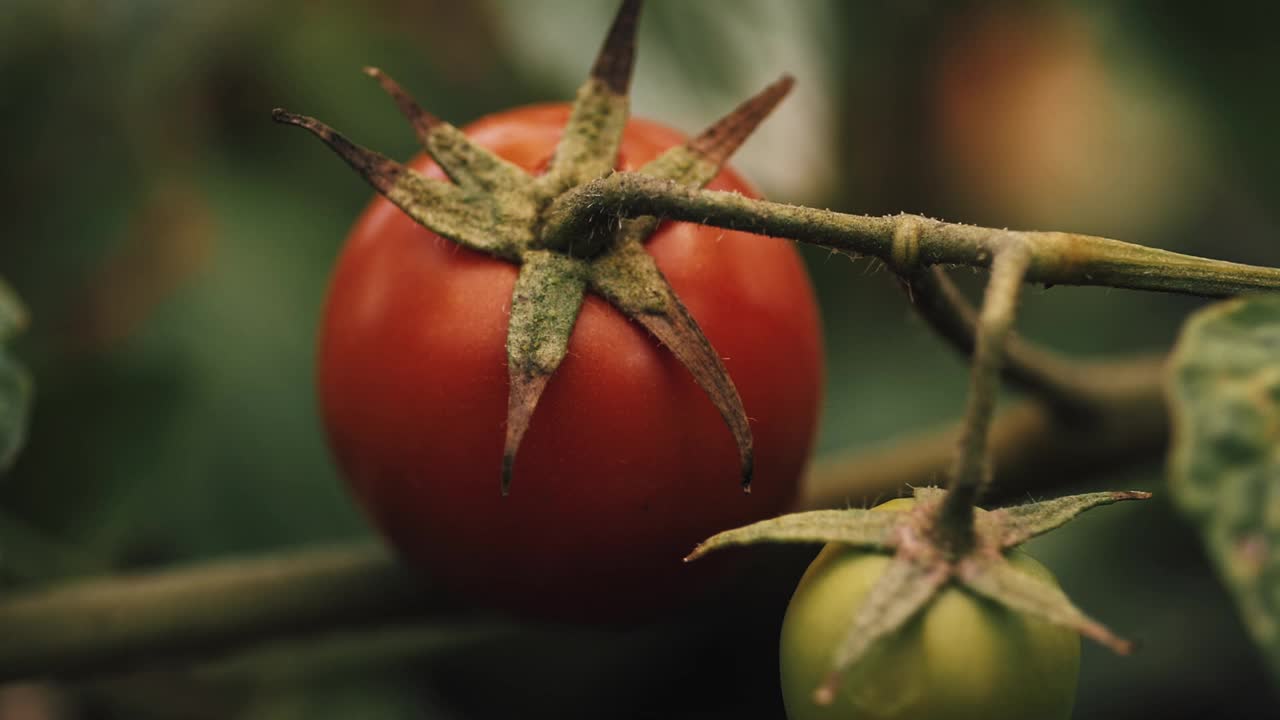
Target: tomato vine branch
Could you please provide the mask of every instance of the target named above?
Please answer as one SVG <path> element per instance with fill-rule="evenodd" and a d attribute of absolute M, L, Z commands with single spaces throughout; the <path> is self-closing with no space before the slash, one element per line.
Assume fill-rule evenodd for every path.
<path fill-rule="evenodd" d="M 1040 398 L 1023 400 L 994 415 L 989 442 L 994 481 L 986 496 L 992 500 L 1023 497 L 1030 491 L 1041 492 L 1077 481 L 1080 477 L 1160 457 L 1168 440 L 1168 421 L 1162 387 L 1164 357 L 1144 357 L 1079 365 L 1079 382 L 1095 400 L 1095 410 L 1085 423 L 1056 411 L 1054 407 Z M 957 421 L 946 426 L 887 441 L 875 446 L 818 458 L 806 478 L 798 509 L 836 508 L 862 505 L 898 495 L 905 486 L 939 485 L 952 465 L 962 425 Z"/>
<path fill-rule="evenodd" d="M 356 546 L 345 548 L 297 551 L 238 561 L 213 562 L 186 568 L 81 581 L 5 595 L 0 603 L 0 681 L 41 676 L 74 676 L 116 672 L 186 657 L 200 657 L 258 645 L 266 641 L 341 629 L 375 628 L 385 623 L 447 612 L 452 606 L 398 564 L 380 547 Z"/>
<path fill-rule="evenodd" d="M 1096 400 L 1091 387 L 1082 381 L 1080 366 L 1011 332 L 1005 343 L 1005 355 L 1002 373 L 1004 380 L 1026 392 L 1043 400 L 1056 410 L 1071 417 L 1084 418 L 1096 413 Z M 967 357 L 974 353 L 978 313 L 941 266 L 898 276 L 913 307 L 937 334 Z"/>
<path fill-rule="evenodd" d="M 840 251 L 880 258 L 900 272 L 939 265 L 989 267 L 996 252 L 1011 240 L 1026 243 L 1031 255 L 1025 280 L 1047 284 L 1103 286 L 1223 298 L 1248 292 L 1280 290 L 1280 270 L 1202 258 L 1101 237 L 1059 232 L 1011 231 L 945 222 L 916 215 L 863 216 L 747 198 L 736 193 L 696 189 L 636 173 L 618 172 L 569 190 L 557 198 L 547 212 L 547 234 L 589 236 L 615 226 L 619 217 L 653 216 L 796 240 Z"/>

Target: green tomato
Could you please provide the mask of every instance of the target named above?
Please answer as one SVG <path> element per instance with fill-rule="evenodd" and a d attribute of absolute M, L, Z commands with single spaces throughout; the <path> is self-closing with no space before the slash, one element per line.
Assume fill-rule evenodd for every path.
<path fill-rule="evenodd" d="M 834 653 L 862 602 L 891 559 L 887 556 L 834 544 L 826 546 L 805 573 L 788 607 L 781 635 L 781 675 L 784 700 L 790 720 L 1050 720 L 1070 718 L 1079 670 L 1080 641 L 1077 633 L 1016 612 L 955 586 L 944 588 L 910 623 L 879 643 L 844 675 L 832 705 L 817 706 L 813 694 L 828 673 Z M 1017 551 L 1009 556 L 1015 567 L 1034 576 L 1053 581 L 1050 571 L 1030 557 Z M 914 500 L 888 502 L 876 509 L 895 511 L 909 509 Z"/>

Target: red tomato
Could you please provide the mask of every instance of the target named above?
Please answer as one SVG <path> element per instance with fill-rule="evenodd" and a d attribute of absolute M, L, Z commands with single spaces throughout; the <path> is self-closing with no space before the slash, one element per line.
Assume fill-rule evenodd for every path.
<path fill-rule="evenodd" d="M 516 266 L 461 248 L 418 225 L 384 198 L 376 198 L 357 222 L 332 277 L 321 333 L 318 382 L 323 415 L 332 448 L 351 488 L 371 519 L 410 562 L 475 601 L 528 616 L 614 622 L 646 615 L 689 595 L 703 569 L 680 561 L 690 548 L 713 533 L 780 513 L 792 501 L 812 443 L 822 380 L 820 328 L 812 289 L 798 254 L 788 241 L 681 223 L 664 223 L 646 247 L 724 360 L 753 424 L 757 468 L 751 495 L 741 492 L 736 448 L 717 411 L 686 369 L 646 332 L 604 301 L 588 293 L 563 363 L 547 386 L 517 457 L 511 496 L 500 495 L 499 482 L 508 388 L 505 344 Z M 546 165 L 567 119 L 567 104 L 519 108 L 483 118 L 466 129 L 472 139 L 531 171 Z M 634 119 L 626 129 L 617 167 L 633 170 L 686 138 L 671 129 Z M 710 187 L 755 194 L 740 177 L 726 169 Z M 425 157 L 411 165 L 441 179 L 444 174 Z"/>

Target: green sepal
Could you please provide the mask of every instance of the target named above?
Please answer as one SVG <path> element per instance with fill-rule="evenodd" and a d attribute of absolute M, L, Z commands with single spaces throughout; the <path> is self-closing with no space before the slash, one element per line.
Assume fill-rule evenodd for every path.
<path fill-rule="evenodd" d="M 817 543 L 822 544 L 834 542 L 853 547 L 871 550 L 887 550 L 897 546 L 896 528 L 899 520 L 895 513 L 879 512 L 862 509 L 822 510 L 790 514 L 719 533 L 700 544 L 685 558 L 686 562 L 696 560 L 711 552 L 727 548 L 763 543 Z"/>
<path fill-rule="evenodd" d="M 628 90 L 634 61 L 637 24 L 642 3 L 638 0 L 624 0 L 612 24 L 587 80 L 579 89 L 567 124 L 547 171 L 538 181 L 543 197 L 551 197 L 569 188 L 604 176 L 613 171 L 630 109 Z"/>
<path fill-rule="evenodd" d="M 714 180 L 732 155 L 788 94 L 795 83 L 790 76 L 784 75 L 688 141 L 665 151 L 636 171 L 639 175 L 672 181 L 693 188 L 701 188 Z M 634 242 L 644 243 L 661 222 L 651 215 L 621 220 L 618 232 L 601 234 L 569 232 L 564 238 L 543 238 L 543 242 L 583 256 L 594 257 L 616 251 L 625 252 L 628 244 Z"/>
<path fill-rule="evenodd" d="M 501 485 L 504 495 L 509 491 L 517 451 L 530 422 L 538 401 L 550 378 L 564 358 L 573 329 L 583 301 L 586 285 L 587 263 L 580 259 L 546 250 L 532 250 L 525 253 L 513 293 L 508 327 L 507 350 L 510 387 Z"/>
<path fill-rule="evenodd" d="M 455 184 L 462 188 L 500 193 L 515 191 L 521 194 L 533 180 L 523 169 L 470 140 L 461 130 L 426 111 L 391 77 L 378 68 L 366 67 L 364 72 L 377 81 L 409 121 L 425 150 Z"/>
<path fill-rule="evenodd" d="M 589 287 L 655 336 L 688 370 L 719 412 L 738 448 L 742 488 L 749 491 L 754 468 L 754 446 L 748 418 L 740 396 L 719 356 L 687 309 L 672 290 L 653 259 L 637 241 L 617 245 L 614 251 L 592 263 Z"/>
<path fill-rule="evenodd" d="M 950 577 L 950 566 L 936 563 L 903 550 L 894 557 L 874 584 L 852 619 L 851 625 L 833 656 L 830 669 L 821 685 L 815 691 L 814 702 L 819 705 L 831 705 L 845 672 L 868 654 L 878 641 L 898 631 L 927 606 Z"/>
<path fill-rule="evenodd" d="M 522 251 L 531 244 L 537 207 L 531 196 L 520 202 L 499 201 L 501 197 L 479 188 L 466 189 L 450 183 L 429 178 L 385 156 L 357 145 L 327 125 L 313 118 L 288 112 L 277 108 L 272 117 L 278 122 L 304 128 L 312 133 L 343 159 L 380 193 L 424 227 L 467 248 L 517 262 Z"/>
<path fill-rule="evenodd" d="M 692 187 L 703 187 L 716 177 L 730 157 L 771 113 L 794 86 L 794 78 L 784 74 L 780 79 L 769 85 L 686 143 L 669 149 L 640 168 L 640 174 L 674 181 Z"/>
<path fill-rule="evenodd" d="M 1037 617 L 1053 624 L 1069 628 L 1123 655 L 1131 652 L 1134 644 L 1119 637 L 1076 607 L 1057 585 L 1048 580 L 1034 577 L 1016 568 L 999 554 L 976 553 L 965 557 L 957 566 L 955 577 L 958 582 L 970 590 L 1013 610 Z"/>
<path fill-rule="evenodd" d="M 590 288 L 656 336 L 689 370 L 721 414 L 738 447 L 742 486 L 749 489 L 754 467 L 754 447 L 748 419 L 740 397 L 719 356 L 642 245 L 660 223 L 654 216 L 624 220 L 608 248 L 591 261 Z M 640 174 L 666 179 L 693 187 L 702 187 L 716 177 L 729 157 L 786 96 L 794 82 L 786 75 L 751 98 L 685 144 L 670 149 L 641 168 Z"/>
<path fill-rule="evenodd" d="M 1000 530 L 999 544 L 1005 548 L 1017 546 L 1036 536 L 1046 533 L 1064 525 L 1082 513 L 1094 508 L 1124 501 L 1150 499 L 1151 493 L 1139 491 L 1107 491 L 1070 496 L 998 509 L 987 513 L 984 520 L 988 523 L 999 523 Z"/>

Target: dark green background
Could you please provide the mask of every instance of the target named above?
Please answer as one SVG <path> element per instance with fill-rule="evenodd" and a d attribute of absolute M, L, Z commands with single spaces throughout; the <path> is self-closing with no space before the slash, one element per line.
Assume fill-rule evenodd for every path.
<path fill-rule="evenodd" d="M 1 273 L 29 303 L 34 324 L 17 349 L 36 377 L 38 396 L 28 449 L 0 484 L 0 581 L 12 587 L 76 575 L 369 537 L 326 456 L 312 392 L 312 345 L 327 272 L 369 189 L 319 145 L 268 120 L 277 104 L 323 118 L 369 146 L 403 159 L 416 151 L 409 128 L 358 68 L 371 63 L 389 70 L 433 112 L 458 124 L 510 105 L 571 97 L 601 38 L 613 3 L 540 0 L 318 2 L 3 1 L 0 5 Z M 780 115 L 741 162 L 774 198 L 870 214 L 910 211 L 981 224 L 1088 232 L 1240 261 L 1280 265 L 1280 97 L 1271 89 L 1280 55 L 1263 10 L 1198 3 L 894 3 L 652 0 L 642 23 L 636 102 L 637 112 L 693 131 L 784 70 L 798 75 L 797 114 Z M 413 643 L 336 638 L 199 668 L 137 674 L 74 686 L 0 692 L 45 717 L 448 718 L 512 717 L 781 718 L 773 648 L 782 607 L 811 552 L 760 550 L 734 596 L 715 597 L 671 622 L 621 632 L 442 624 Z M 1276 695 L 1196 540 L 1162 495 L 1154 502 L 1099 511 L 1032 547 L 1081 605 L 1145 647 L 1129 659 L 1086 646 L 1077 718 L 1267 717 L 1276 712 Z M 944 421 L 963 405 L 964 365 L 913 317 L 889 274 L 875 264 L 805 249 L 824 309 L 829 365 L 821 451 L 865 446 Z M 1056 288 L 1029 291 L 1019 328 L 1053 347 L 1086 356 L 1165 349 L 1196 301 L 1121 291 Z M 1159 461 L 1112 476 L 1080 478 L 1080 487 L 1163 487 Z"/>

